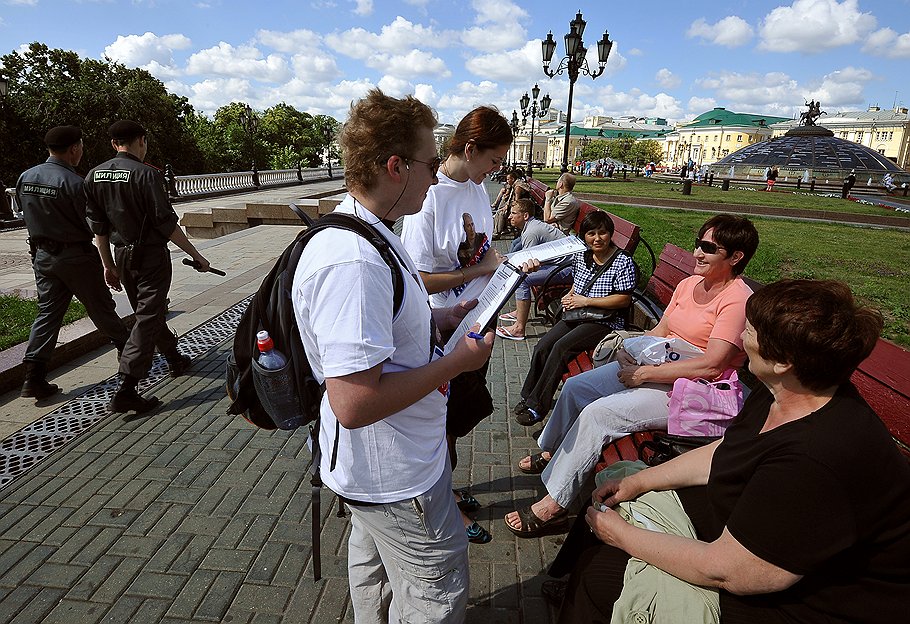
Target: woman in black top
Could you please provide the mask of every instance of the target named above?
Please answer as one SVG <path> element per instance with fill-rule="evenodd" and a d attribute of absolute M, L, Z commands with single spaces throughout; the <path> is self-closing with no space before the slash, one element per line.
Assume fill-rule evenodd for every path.
<path fill-rule="evenodd" d="M 622 479 L 606 481 L 592 497 L 606 506 L 604 512 L 590 507 L 584 519 L 601 542 L 586 549 L 575 564 L 559 621 L 608 621 L 621 588 L 626 559 L 630 554 L 690 584 L 720 589 L 721 622 L 904 622 L 910 601 L 910 465 L 898 451 L 887 430 L 848 379 L 858 364 L 870 354 L 883 324 L 879 314 L 867 308 L 857 308 L 847 285 L 837 282 L 788 280 L 766 286 L 747 301 L 744 346 L 750 359 L 749 368 L 763 384 L 752 394 L 722 440 Z M 643 530 L 626 523 L 611 507 L 650 491 L 675 489 L 695 527 L 699 540 Z"/>

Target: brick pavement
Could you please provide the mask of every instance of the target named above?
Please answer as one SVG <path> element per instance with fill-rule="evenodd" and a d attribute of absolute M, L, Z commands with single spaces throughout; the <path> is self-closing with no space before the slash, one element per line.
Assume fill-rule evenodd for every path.
<path fill-rule="evenodd" d="M 312 581 L 309 515 L 310 489 L 304 470 L 309 458 L 301 432 L 264 432 L 226 414 L 221 362 L 229 345 L 224 343 L 197 358 L 192 375 L 163 382 L 154 392 L 165 404 L 144 419 L 111 415 L 0 492 L 0 622 L 90 623 L 95 622 L 223 622 L 242 623 L 353 622 L 346 582 L 347 519 L 335 518 L 334 498 L 324 490 L 322 500 L 323 581 Z M 536 444 L 510 416 L 534 341 L 521 342 L 497 341 L 488 377 L 497 411 L 460 442 L 455 484 L 470 487 L 484 506 L 476 518 L 495 536 L 491 544 L 470 546 L 471 590 L 468 622 L 547 624 L 556 616 L 539 593 L 545 568 L 553 559 L 564 536 L 521 541 L 506 530 L 501 517 L 510 510 L 538 499 L 543 490 L 538 476 L 523 475 L 513 466 Z M 528 334 L 544 330 L 532 322 Z"/>

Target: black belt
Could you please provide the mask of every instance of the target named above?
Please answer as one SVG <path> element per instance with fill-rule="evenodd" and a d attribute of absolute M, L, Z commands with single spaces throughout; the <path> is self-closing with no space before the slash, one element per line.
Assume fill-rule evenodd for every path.
<path fill-rule="evenodd" d="M 79 247 L 85 249 L 93 246 L 90 241 L 66 242 L 43 238 L 30 238 L 28 242 L 38 248 L 53 254 L 57 254 L 66 248 Z"/>

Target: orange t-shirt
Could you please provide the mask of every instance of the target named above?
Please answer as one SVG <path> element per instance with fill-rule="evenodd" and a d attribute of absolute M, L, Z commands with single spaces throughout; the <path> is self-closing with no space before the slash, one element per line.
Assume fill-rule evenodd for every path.
<path fill-rule="evenodd" d="M 707 349 L 708 340 L 712 338 L 723 340 L 732 344 L 742 351 L 743 347 L 741 335 L 745 326 L 745 303 L 753 291 L 742 279 L 737 278 L 730 282 L 722 292 L 707 304 L 701 305 L 694 300 L 694 289 L 704 278 L 700 276 L 692 276 L 681 281 L 675 290 L 664 313 L 670 337 L 679 337 L 704 350 Z M 736 367 L 744 362 L 744 352 L 743 357 L 737 358 Z"/>

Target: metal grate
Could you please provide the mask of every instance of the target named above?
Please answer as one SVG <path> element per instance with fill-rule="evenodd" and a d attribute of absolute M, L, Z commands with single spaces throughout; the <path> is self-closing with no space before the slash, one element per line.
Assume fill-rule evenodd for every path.
<path fill-rule="evenodd" d="M 0 489 L 4 488 L 54 452 L 60 449 L 108 415 L 105 408 L 117 386 L 117 375 L 97 384 L 78 397 L 66 403 L 37 421 L 25 427 L 0 443 Z M 194 360 L 234 335 L 240 319 L 252 298 L 251 296 L 181 336 L 179 342 L 180 351 Z M 144 391 L 167 379 L 168 368 L 163 356 L 156 354 L 148 377 L 140 382 L 138 389 Z"/>

